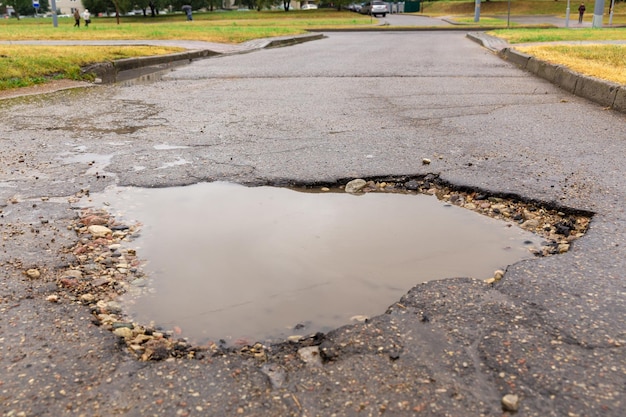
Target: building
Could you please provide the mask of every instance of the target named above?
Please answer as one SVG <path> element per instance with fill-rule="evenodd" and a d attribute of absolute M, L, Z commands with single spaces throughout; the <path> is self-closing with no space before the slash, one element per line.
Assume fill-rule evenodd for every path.
<path fill-rule="evenodd" d="M 56 0 L 55 3 L 56 3 L 57 15 L 72 15 L 75 9 L 78 9 L 81 14 L 85 9 L 83 5 L 81 0 Z"/>

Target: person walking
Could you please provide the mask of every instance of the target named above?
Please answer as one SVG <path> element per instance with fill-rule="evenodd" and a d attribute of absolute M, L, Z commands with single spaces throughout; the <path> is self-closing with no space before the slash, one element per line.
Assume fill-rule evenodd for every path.
<path fill-rule="evenodd" d="M 80 14 L 78 10 L 79 9 L 75 9 L 73 15 L 75 22 L 74 27 L 80 27 Z"/>
<path fill-rule="evenodd" d="M 91 23 L 90 17 L 90 13 L 88 9 L 84 9 L 86 10 L 83 13 L 83 18 L 85 22 L 85 27 L 88 27 L 89 23 Z"/>
<path fill-rule="evenodd" d="M 583 21 L 583 16 L 586 10 L 584 3 L 581 3 L 578 9 L 579 15 L 579 23 L 580 25 Z"/>

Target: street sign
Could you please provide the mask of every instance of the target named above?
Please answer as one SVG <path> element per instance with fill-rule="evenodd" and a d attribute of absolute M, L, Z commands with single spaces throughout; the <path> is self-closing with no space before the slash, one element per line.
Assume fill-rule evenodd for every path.
<path fill-rule="evenodd" d="M 39 0 L 33 0 L 32 4 L 34 8 L 38 9 L 40 7 Z"/>

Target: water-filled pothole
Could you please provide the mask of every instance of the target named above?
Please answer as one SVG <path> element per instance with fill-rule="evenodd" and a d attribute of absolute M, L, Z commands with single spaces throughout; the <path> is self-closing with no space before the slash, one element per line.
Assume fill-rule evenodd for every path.
<path fill-rule="evenodd" d="M 197 344 L 224 339 L 229 344 L 241 339 L 251 342 L 324 331 L 382 312 L 414 285 L 429 280 L 460 276 L 482 279 L 492 277 L 495 270 L 530 257 L 540 249 L 543 238 L 500 221 L 445 203 L 431 196 L 382 193 L 368 193 L 356 196 L 344 193 L 312 193 L 272 187 L 248 187 L 226 183 L 204 183 L 190 186 L 159 189 L 113 188 L 102 194 L 91 196 L 90 206 L 100 208 L 103 204 L 119 219 L 141 223 L 140 232 L 131 244 L 146 263 L 142 268 L 149 280 L 137 279 L 122 300 L 124 312 L 138 323 L 153 323 L 158 327 L 173 330 Z"/>

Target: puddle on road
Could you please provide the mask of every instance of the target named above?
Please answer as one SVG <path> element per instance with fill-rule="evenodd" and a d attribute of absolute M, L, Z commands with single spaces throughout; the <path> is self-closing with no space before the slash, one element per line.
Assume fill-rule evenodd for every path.
<path fill-rule="evenodd" d="M 238 339 L 263 340 L 326 331 L 351 322 L 357 316 L 371 316 L 379 314 L 416 284 L 429 280 L 461 276 L 482 279 L 492 277 L 495 270 L 532 256 L 529 246 L 540 247 L 541 238 L 503 222 L 444 203 L 431 196 L 382 193 L 369 193 L 357 196 L 344 193 L 312 193 L 272 187 L 248 187 L 227 183 L 203 183 L 190 186 L 158 189 L 132 188 L 113 188 L 102 194 L 92 196 L 90 206 L 99 208 L 104 203 L 117 218 L 142 224 L 140 233 L 131 243 L 141 258 L 147 261 L 144 270 L 150 278 L 147 292 L 139 296 L 126 295 L 123 300 L 127 314 L 139 323 L 153 323 L 167 329 L 180 328 L 183 336 L 197 343 L 222 339 L 230 344 Z"/>

